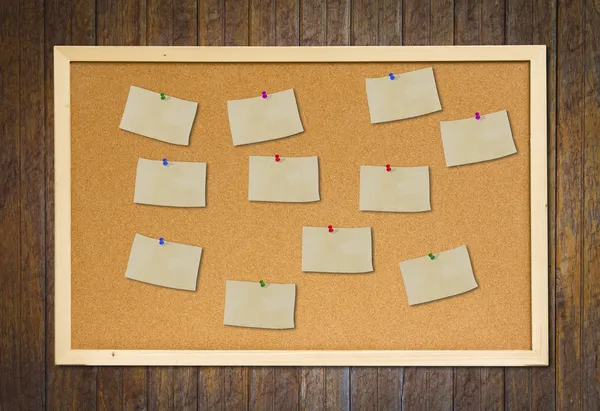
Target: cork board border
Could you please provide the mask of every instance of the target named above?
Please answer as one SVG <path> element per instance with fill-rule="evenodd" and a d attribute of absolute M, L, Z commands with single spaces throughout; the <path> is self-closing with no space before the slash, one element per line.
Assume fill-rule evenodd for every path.
<path fill-rule="evenodd" d="M 548 365 L 547 178 L 546 147 L 547 126 L 546 119 L 546 52 L 543 46 L 350 47 L 290 47 L 278 48 L 246 47 L 213 48 L 207 47 L 60 47 L 54 50 L 55 126 L 55 314 L 56 337 L 55 342 L 57 364 L 108 365 L 237 365 L 404 366 L 517 366 Z M 521 350 L 325 350 L 95 350 L 73 349 L 71 343 L 71 112 L 70 62 L 241 62 L 245 63 L 322 62 L 476 62 L 527 61 L 530 68 L 530 156 L 531 304 L 531 350 Z"/>

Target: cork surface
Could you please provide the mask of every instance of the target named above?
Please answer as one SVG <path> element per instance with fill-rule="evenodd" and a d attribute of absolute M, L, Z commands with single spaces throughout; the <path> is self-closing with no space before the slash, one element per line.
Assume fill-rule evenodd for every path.
<path fill-rule="evenodd" d="M 312 349 L 351 350 L 472 349 L 530 349 L 531 325 L 529 185 L 529 63 L 354 64 L 173 64 L 71 63 L 72 168 L 72 347 L 76 349 Z M 183 209 L 133 204 L 136 165 L 139 157 L 207 162 L 207 208 Z M 402 121 L 374 125 L 370 123 L 364 78 L 408 71 L 433 66 L 442 106 L 441 112 Z M 118 129 L 130 84 L 200 103 L 188 147 L 170 145 Z M 294 88 L 305 133 L 288 138 L 233 148 L 228 122 L 226 101 Z M 507 108 L 518 154 L 490 162 L 446 168 L 438 122 L 499 111 Z M 202 247 L 203 254 L 196 293 L 162 288 L 124 278 L 134 233 Z M 374 272 L 366 275 L 301 273 L 302 226 L 373 227 Z M 409 308 L 398 262 L 454 247 L 467 244 L 478 288 L 466 294 Z M 223 326 L 225 280 L 259 281 L 297 284 L 295 330 L 266 330 Z M 321 202 L 310 203 L 257 203 L 248 201 L 248 155 L 275 155 L 288 156 L 319 156 Z M 359 212 L 359 166 L 389 164 L 408 167 L 430 165 L 432 212 L 416 213 Z"/>

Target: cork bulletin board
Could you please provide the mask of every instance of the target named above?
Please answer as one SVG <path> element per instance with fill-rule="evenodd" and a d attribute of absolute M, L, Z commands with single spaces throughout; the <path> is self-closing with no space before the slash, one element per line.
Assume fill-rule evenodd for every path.
<path fill-rule="evenodd" d="M 55 49 L 56 205 L 56 339 L 57 364 L 340 365 L 536 365 L 548 363 L 547 300 L 546 143 L 545 48 L 536 46 L 485 47 L 261 48 L 59 47 Z M 179 208 L 146 206 L 132 203 L 138 157 L 207 162 L 207 208 Z M 203 247 L 197 292 L 184 292 L 128 280 L 124 275 L 135 233 Z M 451 168 L 445 166 L 439 122 L 507 109 L 518 154 L 493 161 Z M 293 88 L 305 132 L 292 137 L 236 147 L 232 145 L 225 101 Z M 288 156 L 319 156 L 321 201 L 312 203 L 268 203 L 248 201 L 248 156 L 277 154 Z M 364 78 L 404 72 L 432 66 L 443 110 L 426 116 L 382 124 L 370 124 Z M 359 211 L 358 194 L 360 165 L 430 166 L 432 211 L 423 213 L 387 213 Z M 118 129 L 131 84 L 199 103 L 189 146 L 170 145 Z M 398 262 L 467 244 L 478 288 L 461 296 L 409 307 Z M 309 274 L 301 271 L 302 226 L 372 227 L 374 272 L 366 274 Z M 223 326 L 225 280 L 259 281 L 297 284 L 294 330 L 270 330 Z"/>

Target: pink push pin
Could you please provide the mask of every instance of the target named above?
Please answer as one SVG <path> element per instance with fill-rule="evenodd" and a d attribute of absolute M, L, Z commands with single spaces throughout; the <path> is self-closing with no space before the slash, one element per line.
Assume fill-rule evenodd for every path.
<path fill-rule="evenodd" d="M 262 98 L 265 99 L 268 97 L 266 91 L 262 91 Z"/>
<path fill-rule="evenodd" d="M 391 172 L 392 170 L 390 164 L 386 164 L 386 170 L 387 172 Z"/>
<path fill-rule="evenodd" d="M 328 225 L 328 230 L 331 234 L 334 230 L 334 229 L 332 225 Z"/>
<path fill-rule="evenodd" d="M 277 154 L 275 154 L 275 160 L 276 162 L 280 162 L 280 156 Z"/>
<path fill-rule="evenodd" d="M 480 113 L 478 112 L 476 112 L 475 115 L 476 120 L 480 120 L 481 116 L 480 118 Z"/>

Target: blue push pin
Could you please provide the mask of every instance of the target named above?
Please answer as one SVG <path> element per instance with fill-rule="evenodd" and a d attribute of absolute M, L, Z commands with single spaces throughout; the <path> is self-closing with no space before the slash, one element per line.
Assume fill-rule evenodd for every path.
<path fill-rule="evenodd" d="M 394 74 L 393 73 L 389 73 L 389 76 L 390 80 L 394 80 L 395 78 Z"/>
<path fill-rule="evenodd" d="M 160 239 L 159 237 L 159 243 L 160 245 L 164 245 L 165 244 L 164 240 L 165 239 L 161 237 Z"/>
<path fill-rule="evenodd" d="M 163 158 L 162 160 L 163 166 L 168 166 L 168 162 L 166 158 Z"/>

